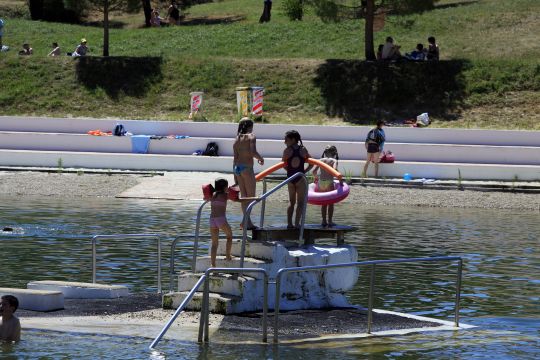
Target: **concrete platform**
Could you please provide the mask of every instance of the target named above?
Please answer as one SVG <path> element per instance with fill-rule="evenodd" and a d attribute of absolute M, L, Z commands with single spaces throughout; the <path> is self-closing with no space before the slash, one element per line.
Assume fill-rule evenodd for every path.
<path fill-rule="evenodd" d="M 19 301 L 19 309 L 44 312 L 50 311 L 59 310 L 64 308 L 64 296 L 62 292 L 57 291 L 26 289 L 8 288 L 0 288 L 0 297 L 6 295 L 14 295 Z"/>
<path fill-rule="evenodd" d="M 27 284 L 27 289 L 54 291 L 62 292 L 66 299 L 111 299 L 128 296 L 130 292 L 126 286 L 98 284 L 94 283 L 75 282 L 57 281 L 49 281 L 34 281 Z"/>

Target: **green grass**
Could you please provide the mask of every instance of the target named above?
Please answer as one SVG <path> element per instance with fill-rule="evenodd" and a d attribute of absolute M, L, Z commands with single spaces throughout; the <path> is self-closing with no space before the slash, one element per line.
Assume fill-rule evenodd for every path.
<path fill-rule="evenodd" d="M 363 59 L 363 20 L 353 20 L 336 23 L 323 23 L 309 12 L 302 22 L 290 22 L 281 11 L 280 1 L 275 0 L 270 24 L 258 24 L 263 2 L 251 0 L 225 0 L 197 6 L 190 8 L 187 19 L 217 19 L 235 16 L 245 20 L 226 24 L 187 26 L 145 29 L 111 29 L 111 55 L 118 56 L 162 58 L 159 75 L 140 80 L 147 83 L 144 90 L 136 93 L 124 90 L 142 83 L 126 81 L 126 86 L 111 92 L 110 84 L 90 86 L 77 80 L 77 61 L 70 58 L 45 59 L 53 41 L 59 42 L 64 51 L 73 51 L 81 37 L 88 39 L 92 55 L 101 55 L 102 30 L 95 27 L 30 21 L 17 18 L 7 18 L 4 33 L 4 44 L 10 45 L 13 51 L 0 54 L 0 75 L 3 85 L 0 91 L 0 114 L 15 114 L 98 116 L 112 116 L 136 118 L 185 119 L 188 111 L 189 91 L 205 90 L 206 117 L 212 121 L 230 121 L 235 119 L 235 87 L 243 85 L 261 85 L 266 87 L 265 110 L 270 122 L 341 123 L 343 117 L 326 112 L 329 100 L 323 91 L 325 84 L 315 84 L 317 73 L 326 59 Z M 393 107 L 386 100 L 401 96 L 399 87 L 384 101 L 373 102 L 373 106 L 388 109 L 387 118 L 410 116 L 432 107 L 439 126 L 514 128 L 540 129 L 540 67 L 537 60 L 540 55 L 540 45 L 536 39 L 540 29 L 540 2 L 536 0 L 478 0 L 462 6 L 446 7 L 455 1 L 441 1 L 439 8 L 429 12 L 404 16 L 388 16 L 384 30 L 376 34 L 376 44 L 381 43 L 386 36 L 392 35 L 405 50 L 413 49 L 417 42 L 425 42 L 428 35 L 435 35 L 439 41 L 443 59 L 458 59 L 466 65 L 453 81 L 460 84 L 460 101 L 443 111 L 437 104 L 430 104 Z M 20 58 L 16 53 L 22 42 L 30 42 L 36 54 L 29 58 Z M 359 112 L 346 120 L 363 123 L 375 120 L 376 114 Z M 121 15 L 116 19 L 132 25 L 143 19 L 139 14 L 132 16 Z M 417 74 L 417 70 L 403 67 L 392 72 L 398 75 Z M 441 83 L 440 94 L 457 95 Z M 7 2 L 0 0 L 0 11 Z M 347 85 L 355 87 L 354 81 Z"/>

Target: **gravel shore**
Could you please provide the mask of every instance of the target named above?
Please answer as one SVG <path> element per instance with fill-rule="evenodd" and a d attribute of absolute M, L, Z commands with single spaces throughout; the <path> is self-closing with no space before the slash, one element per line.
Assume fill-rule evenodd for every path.
<path fill-rule="evenodd" d="M 192 172 L 174 173 L 167 173 L 163 176 L 154 176 L 135 174 L 109 174 L 18 172 L 0 172 L 0 195 L 72 197 L 114 197 L 137 185 L 136 193 L 155 199 L 200 199 L 202 195 L 198 184 L 210 181 L 217 174 Z M 504 209 L 526 211 L 540 211 L 540 195 L 532 193 L 518 193 L 493 191 L 453 190 L 439 190 L 415 188 L 398 188 L 390 187 L 353 185 L 347 202 L 359 205 L 370 205 L 374 203 L 385 206 L 420 206 L 431 207 Z M 288 201 L 287 191 L 280 191 L 270 198 L 271 201 Z M 230 174 L 221 174 L 232 180 Z"/>

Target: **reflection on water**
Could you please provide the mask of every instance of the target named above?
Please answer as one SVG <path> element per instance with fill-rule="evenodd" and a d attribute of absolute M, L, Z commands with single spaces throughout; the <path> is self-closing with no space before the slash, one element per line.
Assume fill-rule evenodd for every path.
<path fill-rule="evenodd" d="M 479 325 L 480 329 L 455 333 L 434 333 L 392 338 L 341 342 L 304 348 L 300 345 L 275 348 L 256 345 L 241 345 L 211 344 L 207 347 L 167 340 L 163 346 L 165 355 L 184 358 L 306 358 L 320 357 L 341 359 L 362 357 L 379 358 L 532 358 L 540 356 L 538 337 L 540 329 L 540 257 L 538 253 L 538 239 L 540 232 L 539 212 L 517 213 L 506 211 L 389 207 L 357 208 L 349 203 L 336 207 L 336 217 L 340 223 L 355 225 L 359 231 L 346 236 L 347 242 L 358 247 L 360 260 L 447 255 L 458 255 L 464 257 L 464 272 L 461 316 L 464 322 Z M 155 232 L 163 235 L 163 265 L 165 275 L 170 243 L 176 234 L 193 233 L 197 202 L 103 199 L 77 200 L 38 198 L 4 198 L 0 205 L 0 227 L 9 226 L 18 230 L 12 233 L 0 233 L 0 263 L 2 267 L 0 286 L 24 287 L 28 281 L 47 279 L 91 281 L 91 235 L 98 234 Z M 377 270 L 376 307 L 421 314 L 446 319 L 452 317 L 456 264 L 440 263 L 384 266 Z M 48 332 L 37 332 L 22 344 L 9 349 L 2 345 L 0 356 L 57 357 L 82 351 L 86 358 L 138 358 L 151 355 L 146 352 L 147 339 L 117 339 L 109 337 L 69 334 L 66 341 L 71 345 L 61 345 L 64 335 Z M 100 240 L 98 247 L 98 281 L 127 284 L 134 291 L 155 290 L 156 249 L 154 239 Z M 356 287 L 349 295 L 352 303 L 366 305 L 367 272 L 363 271 Z M 283 204 L 268 206 L 266 223 L 284 223 Z M 178 269 L 190 267 L 191 251 L 190 247 L 179 247 L 176 254 Z M 240 220 L 238 207 L 233 206 L 229 218 L 235 229 Z M 309 208 L 308 223 L 320 222 L 317 208 Z M 164 275 L 165 289 L 168 280 Z M 100 346 L 89 346 L 93 342 Z"/>

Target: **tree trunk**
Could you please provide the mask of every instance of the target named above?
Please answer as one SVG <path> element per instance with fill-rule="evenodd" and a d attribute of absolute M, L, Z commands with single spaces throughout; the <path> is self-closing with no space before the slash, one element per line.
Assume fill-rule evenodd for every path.
<path fill-rule="evenodd" d="M 43 0 L 28 0 L 29 11 L 31 16 L 32 21 L 33 20 L 41 20 L 43 16 Z"/>
<path fill-rule="evenodd" d="M 142 0 L 142 5 L 144 13 L 145 19 L 145 26 L 150 28 L 151 24 L 150 22 L 152 9 L 151 5 L 151 1 L 149 0 Z"/>
<path fill-rule="evenodd" d="M 375 9 L 374 0 L 367 0 L 366 4 L 365 19 L 365 56 L 366 60 L 376 60 L 374 49 L 374 33 L 373 29 L 374 21 L 374 11 Z"/>
<path fill-rule="evenodd" d="M 109 0 L 105 0 L 104 2 L 104 6 L 103 10 L 104 14 L 103 29 L 104 29 L 103 50 L 103 56 L 105 57 L 109 56 Z"/>

